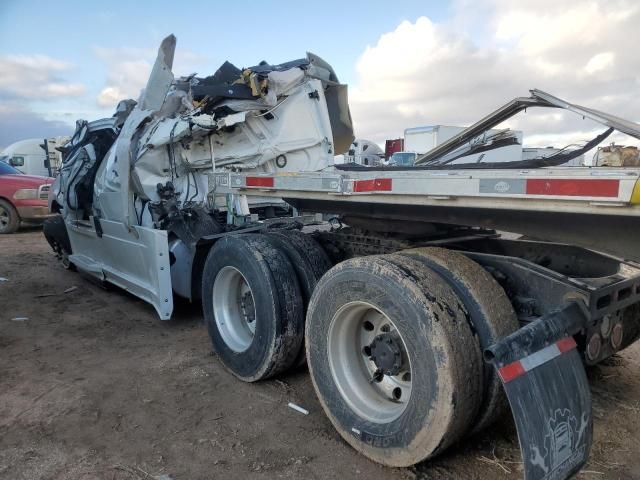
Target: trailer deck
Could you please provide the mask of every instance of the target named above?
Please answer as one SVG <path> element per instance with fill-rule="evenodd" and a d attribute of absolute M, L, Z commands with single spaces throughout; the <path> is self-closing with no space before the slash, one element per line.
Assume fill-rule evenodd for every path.
<path fill-rule="evenodd" d="M 325 213 L 340 212 L 345 215 L 392 221 L 432 222 L 492 228 L 520 233 L 544 240 L 571 243 L 605 252 L 635 261 L 640 261 L 640 253 L 635 245 L 635 233 L 640 231 L 640 168 L 578 167 L 560 168 L 556 167 L 524 170 L 460 170 L 342 171 L 334 168 L 319 172 L 260 174 L 218 172 L 210 174 L 210 191 L 216 194 L 257 195 L 284 199 L 298 209 Z"/>

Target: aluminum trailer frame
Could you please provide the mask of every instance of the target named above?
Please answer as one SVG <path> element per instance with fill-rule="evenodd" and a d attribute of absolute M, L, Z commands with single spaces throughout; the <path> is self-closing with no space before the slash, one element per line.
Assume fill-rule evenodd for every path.
<path fill-rule="evenodd" d="M 625 168 L 572 167 L 565 168 L 516 170 L 360 171 L 331 171 L 307 173 L 268 174 L 210 173 L 210 190 L 219 193 L 281 197 L 300 210 L 329 213 L 336 212 L 385 221 L 430 222 L 491 228 L 523 234 L 546 240 L 579 245 L 631 260 L 640 261 L 640 249 L 636 247 L 637 235 L 640 231 L 640 168 Z"/>

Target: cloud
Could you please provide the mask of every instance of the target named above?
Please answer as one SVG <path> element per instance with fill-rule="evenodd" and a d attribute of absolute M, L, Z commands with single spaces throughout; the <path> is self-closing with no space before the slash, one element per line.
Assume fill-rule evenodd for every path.
<path fill-rule="evenodd" d="M 0 150 L 17 141 L 29 138 L 43 138 L 55 136 L 70 135 L 74 132 L 74 127 L 67 123 L 56 121 L 50 121 L 45 119 L 33 112 L 14 106 L 4 104 L 0 106 Z"/>
<path fill-rule="evenodd" d="M 105 86 L 101 90 L 96 98 L 98 106 L 108 108 L 115 107 L 119 100 L 130 98 L 137 99 L 141 91 L 146 84 L 157 53 L 156 49 L 118 48 L 109 48 L 95 47 L 94 52 L 99 59 L 106 63 L 108 69 L 108 73 Z M 173 71 L 179 75 L 186 73 L 191 73 L 195 66 L 201 65 L 206 58 L 191 52 L 177 48 Z"/>
<path fill-rule="evenodd" d="M 435 22 L 426 17 L 403 22 L 394 30 L 381 35 L 375 44 L 367 47 L 357 61 L 357 81 L 350 88 L 350 102 L 357 135 L 382 143 L 386 139 L 401 136 L 405 128 L 434 124 L 469 125 L 514 97 L 526 95 L 530 88 L 538 88 L 575 102 L 613 113 L 632 120 L 640 120 L 640 58 L 631 47 L 639 42 L 640 5 L 633 1 L 525 0 L 514 2 L 507 0 L 488 0 L 481 2 L 458 0 L 453 18 L 444 22 Z M 530 108 L 526 113 L 509 121 L 507 126 L 524 130 L 537 145 L 554 139 L 581 140 L 603 127 L 565 112 Z"/>
<path fill-rule="evenodd" d="M 43 55 L 0 55 L 0 95 L 5 98 L 41 99 L 46 100 L 64 97 L 77 97 L 83 95 L 86 90 L 84 84 L 64 81 L 60 76 L 66 73 L 72 68 L 71 64 Z"/>
<path fill-rule="evenodd" d="M 119 100 L 127 98 L 137 98 L 141 90 L 145 85 L 149 75 L 155 55 L 153 50 L 149 50 L 129 48 L 106 48 L 96 47 L 94 50 L 97 57 L 107 64 L 108 71 L 106 86 L 98 93 L 97 102 L 100 107 L 115 107 Z"/>

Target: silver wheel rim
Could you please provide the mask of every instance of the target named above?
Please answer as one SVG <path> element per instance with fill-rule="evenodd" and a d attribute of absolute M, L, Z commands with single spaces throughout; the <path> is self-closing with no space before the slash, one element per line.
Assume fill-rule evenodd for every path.
<path fill-rule="evenodd" d="M 256 312 L 252 291 L 246 279 L 238 269 L 227 265 L 219 271 L 214 281 L 212 300 L 214 317 L 219 332 L 226 345 L 235 352 L 240 353 L 246 351 L 251 345 L 255 334 L 256 320 Z"/>
<path fill-rule="evenodd" d="M 0 206 L 0 231 L 5 231 L 8 227 L 10 222 L 10 218 L 9 213 L 4 207 Z"/>
<path fill-rule="evenodd" d="M 412 381 L 411 361 L 407 352 L 406 343 L 396 326 L 381 310 L 365 302 L 351 302 L 344 305 L 336 312 L 329 327 L 327 349 L 330 369 L 334 381 L 343 399 L 355 413 L 368 421 L 381 424 L 389 423 L 400 417 L 405 410 L 411 397 Z M 371 346 L 376 338 L 382 338 L 391 335 L 395 337 L 395 344 L 402 351 L 402 365 L 397 373 L 393 375 L 382 374 L 370 356 Z"/>

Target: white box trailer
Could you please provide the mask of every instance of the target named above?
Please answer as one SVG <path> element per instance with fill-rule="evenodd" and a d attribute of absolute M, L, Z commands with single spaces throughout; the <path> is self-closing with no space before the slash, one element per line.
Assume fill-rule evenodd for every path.
<path fill-rule="evenodd" d="M 431 125 L 433 126 L 412 127 L 404 130 L 404 151 L 408 151 L 421 154 L 425 153 L 464 130 L 464 127 L 440 125 Z"/>
<path fill-rule="evenodd" d="M 640 339 L 640 252 L 636 245 L 640 224 L 640 168 L 565 168 L 561 166 L 604 140 L 614 129 L 640 139 L 640 125 L 532 90 L 530 97 L 516 99 L 422 155 L 414 167 L 327 166 L 320 169 L 302 168 L 304 155 L 319 154 L 307 163 L 321 164 L 333 154 L 338 137 L 349 138 L 348 105 L 339 101 L 341 88 L 328 64 L 314 59 L 275 66 L 262 65 L 240 72 L 225 66 L 229 81 L 217 84 L 224 71 L 210 80 L 174 80 L 170 74 L 175 38 L 165 40 L 142 98 L 105 122 L 81 123 L 66 153 L 61 179 L 62 216 L 45 225 L 45 236 L 66 264 L 122 287 L 153 305 L 161 319 L 171 318 L 174 294 L 202 302 L 205 322 L 219 361 L 241 380 L 251 382 L 272 377 L 306 361 L 320 404 L 342 437 L 365 456 L 388 466 L 408 466 L 439 454 L 466 435 L 488 427 L 510 407 L 517 425 L 526 479 L 570 478 L 587 462 L 593 431 L 590 393 L 584 365 L 601 361 Z M 447 163 L 459 149 L 487 148 L 471 141 L 518 111 L 531 107 L 562 108 L 601 122 L 608 129 L 580 149 L 534 159 L 457 165 Z M 252 196 L 282 199 L 302 212 L 335 214 L 330 227 L 311 233 L 300 231 L 302 217 L 280 218 L 250 209 Z M 276 95 L 269 110 L 261 103 L 270 81 L 281 86 L 285 78 L 294 78 L 288 94 Z M 211 95 L 244 84 L 249 89 L 240 105 Z M 503 239 L 496 229 L 529 235 L 529 240 Z M 240 118 L 228 112 L 231 104 L 247 113 Z M 295 130 L 278 129 L 286 122 L 296 122 Z M 233 158 L 233 141 L 242 155 Z M 309 122 L 306 132 L 298 114 Z"/>

